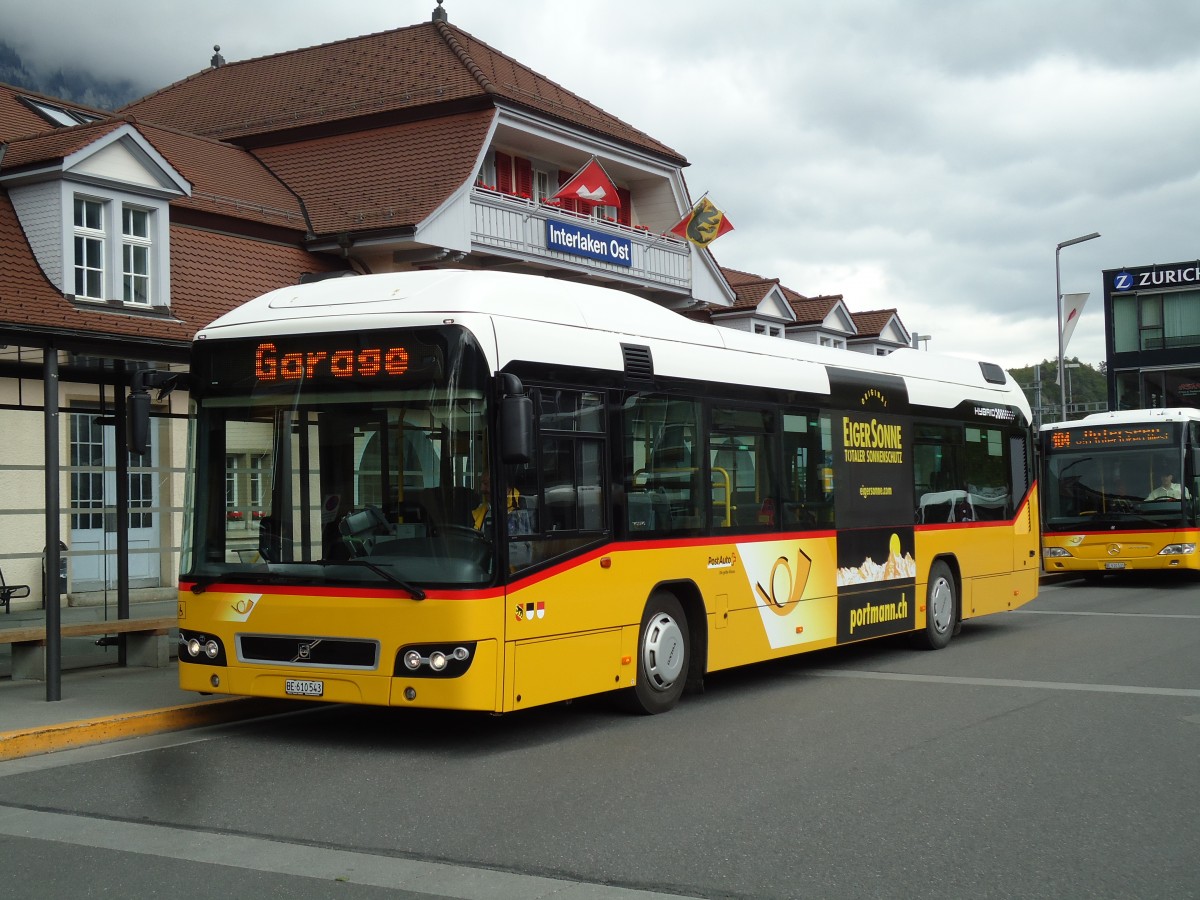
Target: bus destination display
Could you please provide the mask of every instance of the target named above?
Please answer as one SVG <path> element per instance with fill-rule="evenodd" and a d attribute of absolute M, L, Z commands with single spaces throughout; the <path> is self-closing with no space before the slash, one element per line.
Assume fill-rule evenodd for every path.
<path fill-rule="evenodd" d="M 1174 429 L 1167 425 L 1131 424 L 1080 427 L 1053 431 L 1050 436 L 1051 448 L 1057 450 L 1072 448 L 1114 447 L 1121 446 L 1173 446 L 1176 441 Z"/>
<path fill-rule="evenodd" d="M 266 389 L 344 385 L 368 386 L 405 385 L 442 379 L 444 352 L 438 345 L 419 340 L 412 334 L 376 333 L 270 337 L 252 341 L 230 341 L 213 345 L 209 383 L 212 387 Z"/>

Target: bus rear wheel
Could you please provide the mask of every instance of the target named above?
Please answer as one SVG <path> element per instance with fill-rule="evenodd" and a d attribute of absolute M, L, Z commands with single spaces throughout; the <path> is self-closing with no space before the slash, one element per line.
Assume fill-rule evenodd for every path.
<path fill-rule="evenodd" d="M 926 624 L 924 629 L 915 633 L 915 644 L 921 649 L 934 650 L 943 648 L 948 645 L 955 632 L 958 615 L 958 604 L 956 586 L 952 572 L 947 564 L 939 560 L 934 562 L 930 569 L 927 590 L 926 615 Z"/>
<path fill-rule="evenodd" d="M 684 690 L 690 657 L 690 638 L 685 614 L 679 601 L 669 592 L 659 591 L 652 595 L 647 603 L 641 622 L 637 652 L 637 670 L 635 686 L 627 693 L 627 704 L 633 711 L 646 714 L 656 714 L 668 711 L 676 705 Z"/>

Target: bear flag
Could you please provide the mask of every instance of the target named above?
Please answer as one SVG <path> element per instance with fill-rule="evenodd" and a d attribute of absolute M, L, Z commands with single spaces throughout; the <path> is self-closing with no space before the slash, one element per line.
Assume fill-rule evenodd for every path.
<path fill-rule="evenodd" d="M 732 230 L 734 227 L 726 215 L 704 196 L 669 232 L 684 238 L 701 247 L 706 247 L 713 241 Z"/>

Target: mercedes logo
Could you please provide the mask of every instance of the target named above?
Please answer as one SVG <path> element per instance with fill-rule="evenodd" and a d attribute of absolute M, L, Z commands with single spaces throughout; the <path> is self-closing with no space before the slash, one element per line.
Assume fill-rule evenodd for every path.
<path fill-rule="evenodd" d="M 1108 545 L 1107 550 L 1108 555 L 1112 556 L 1116 556 L 1120 554 L 1121 550 L 1121 545 L 1117 543 L 1113 543 Z"/>

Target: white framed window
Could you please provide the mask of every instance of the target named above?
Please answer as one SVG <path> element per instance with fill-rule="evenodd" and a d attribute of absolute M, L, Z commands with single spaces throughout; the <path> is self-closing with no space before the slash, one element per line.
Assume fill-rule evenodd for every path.
<path fill-rule="evenodd" d="M 74 250 L 74 292 L 76 296 L 92 299 L 104 299 L 106 242 L 105 221 L 105 205 L 102 201 L 77 195 L 74 199 L 73 210 Z"/>
<path fill-rule="evenodd" d="M 70 218 L 65 221 L 64 293 L 73 293 L 77 300 L 125 304 L 126 308 L 146 310 L 169 305 L 169 219 L 167 202 L 91 186 L 85 193 L 76 186 L 67 186 L 64 191 L 65 209 Z"/>
<path fill-rule="evenodd" d="M 596 206 L 592 208 L 591 215 L 593 219 L 603 221 L 618 221 L 619 211 L 617 207 L 613 206 Z"/>
<path fill-rule="evenodd" d="M 557 191 L 556 176 L 545 170 L 535 167 L 532 174 L 533 178 L 532 182 L 533 192 L 532 198 L 535 203 L 539 203 L 549 198 Z"/>
<path fill-rule="evenodd" d="M 124 302 L 148 305 L 152 302 L 151 291 L 151 256 L 152 248 L 151 225 L 152 211 L 124 204 L 122 211 L 122 298 Z"/>
<path fill-rule="evenodd" d="M 761 335 L 766 334 L 766 325 L 755 323 L 753 329 L 755 334 Z"/>

